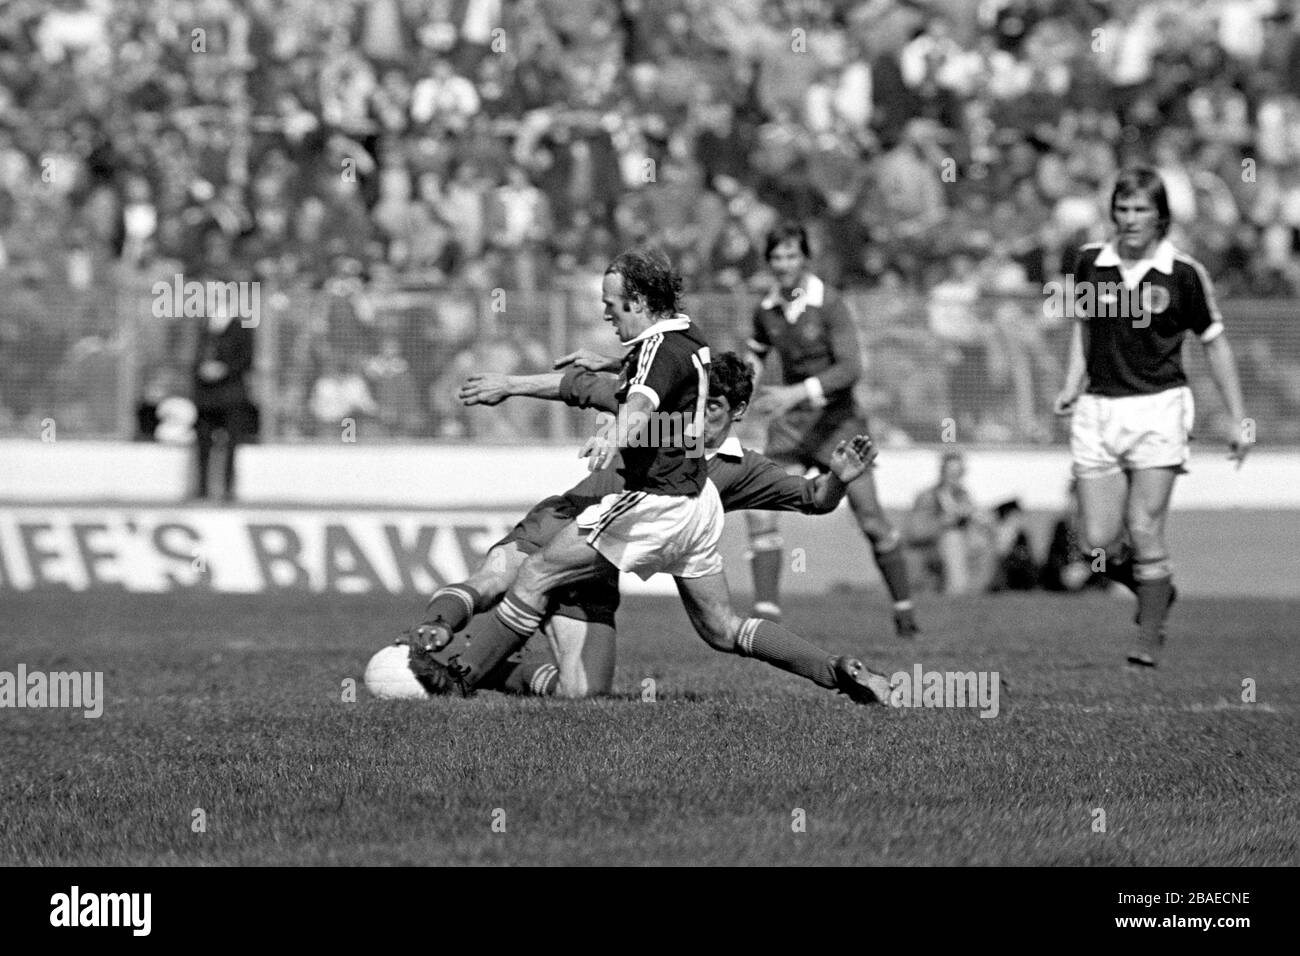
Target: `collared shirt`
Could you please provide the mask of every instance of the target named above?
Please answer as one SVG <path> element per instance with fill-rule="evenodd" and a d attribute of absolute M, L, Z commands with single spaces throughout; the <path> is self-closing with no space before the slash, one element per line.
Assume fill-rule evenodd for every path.
<path fill-rule="evenodd" d="M 755 355 L 765 358 L 773 348 L 780 355 L 784 385 L 805 384 L 813 407 L 851 405 L 851 391 L 860 374 L 861 362 L 856 326 L 853 317 L 843 299 L 816 276 L 808 274 L 792 299 L 788 300 L 775 285 L 761 301 L 753 316 L 753 330 L 748 346 Z"/>
<path fill-rule="evenodd" d="M 757 452 L 745 449 L 735 435 L 729 435 L 717 448 L 707 450 L 704 456 L 709 478 L 715 483 L 725 511 L 752 510 L 796 511 L 807 514 L 820 514 L 830 510 L 815 503 L 815 480 L 788 474 L 784 468 Z M 582 370 L 566 372 L 561 384 L 561 396 L 567 404 L 614 411 L 612 375 Z M 612 469 L 605 469 L 591 474 L 564 495 L 546 499 L 534 511 L 557 507 L 557 501 L 567 502 L 561 509 L 563 516 L 572 517 L 607 494 L 624 490 L 623 477 Z"/>
<path fill-rule="evenodd" d="M 1224 330 L 1209 274 L 1198 261 L 1176 249 L 1168 240 L 1161 240 L 1148 257 L 1125 268 L 1113 243 L 1092 243 L 1080 248 L 1074 269 L 1066 276 L 1072 285 L 1076 315 L 1084 322 L 1084 346 L 1089 394 L 1113 397 L 1155 393 L 1187 384 L 1181 353 L 1183 338 L 1190 330 L 1208 344 Z"/>
<path fill-rule="evenodd" d="M 622 360 L 615 397 L 620 406 L 625 405 L 632 395 L 641 394 L 650 400 L 654 415 L 641 437 L 645 444 L 621 448 L 626 489 L 666 495 L 699 495 L 708 475 L 701 449 L 708 389 L 709 347 L 687 316 L 679 314 L 655 323 L 626 343 L 631 348 Z"/>

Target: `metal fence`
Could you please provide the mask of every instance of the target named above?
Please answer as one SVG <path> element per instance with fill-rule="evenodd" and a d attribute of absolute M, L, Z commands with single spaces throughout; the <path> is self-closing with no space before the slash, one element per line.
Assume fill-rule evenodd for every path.
<path fill-rule="evenodd" d="M 602 317 L 597 285 L 554 291 L 469 290 L 391 291 L 338 283 L 325 290 L 261 288 L 253 390 L 262 412 L 263 441 L 338 440 L 346 418 L 359 438 L 527 443 L 571 441 L 589 427 L 590 416 L 555 404 L 513 400 L 495 409 L 465 409 L 454 398 L 458 383 L 473 370 L 526 374 L 548 370 L 554 357 L 583 345 L 613 354 L 618 344 Z M 1051 416 L 1051 402 L 1063 378 L 1068 323 L 1046 318 L 1042 297 L 988 297 L 957 311 L 924 295 L 874 291 L 848 295 L 860 328 L 864 374 L 856 389 L 880 442 L 939 442 L 946 427 L 958 441 L 973 443 L 1048 443 L 1065 441 L 1064 424 Z M 199 318 L 157 318 L 149 286 L 84 291 L 0 285 L 0 435 L 36 437 L 53 422 L 59 437 L 140 438 L 137 415 L 141 405 L 188 393 Z M 1260 443 L 1300 444 L 1300 327 L 1292 301 L 1252 300 L 1222 303 Z M 748 292 L 689 296 L 688 307 L 717 350 L 744 348 L 756 296 Z M 1198 345 L 1189 336 L 1185 356 L 1198 403 L 1198 431 L 1221 428 L 1223 411 Z"/>

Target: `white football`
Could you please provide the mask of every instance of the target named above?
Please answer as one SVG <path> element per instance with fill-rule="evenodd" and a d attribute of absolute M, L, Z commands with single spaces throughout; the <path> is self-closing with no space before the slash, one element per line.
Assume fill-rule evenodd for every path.
<path fill-rule="evenodd" d="M 409 647 L 402 645 L 390 645 L 383 648 L 372 657 L 367 665 L 364 676 L 365 687 L 372 696 L 379 699 L 424 699 L 430 696 L 411 670 L 409 664 Z"/>

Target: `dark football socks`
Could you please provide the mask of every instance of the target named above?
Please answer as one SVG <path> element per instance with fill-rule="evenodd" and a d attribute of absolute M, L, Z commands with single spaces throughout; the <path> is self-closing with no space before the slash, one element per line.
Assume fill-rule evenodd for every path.
<path fill-rule="evenodd" d="M 874 559 L 890 594 L 896 610 L 911 609 L 910 583 L 906 560 L 901 543 L 901 535 L 896 531 L 873 548 Z"/>
<path fill-rule="evenodd" d="M 1142 642 L 1145 646 L 1154 647 L 1159 646 L 1161 633 L 1167 616 L 1172 592 L 1172 570 L 1169 559 L 1165 558 L 1136 561 L 1134 569 L 1138 607 L 1138 622 Z"/>
<path fill-rule="evenodd" d="M 458 655 L 460 667 L 467 670 L 466 681 L 474 687 L 488 674 L 510 655 L 520 650 L 539 626 L 544 615 L 542 611 L 530 607 L 512 593 L 508 593 L 493 613 L 484 617 L 475 627 L 469 646 Z"/>
<path fill-rule="evenodd" d="M 540 696 L 551 696 L 555 694 L 559 681 L 559 673 L 557 665 L 551 661 L 524 663 L 508 660 L 495 668 L 484 680 L 477 684 L 478 689 L 495 690 L 508 694 Z"/>
<path fill-rule="evenodd" d="M 745 619 L 737 639 L 737 652 L 743 656 L 753 657 L 786 671 L 809 679 L 823 687 L 832 688 L 836 686 L 832 655 L 778 624 L 757 618 Z"/>
<path fill-rule="evenodd" d="M 477 607 L 481 597 L 476 590 L 464 584 L 451 584 L 438 589 L 431 598 L 426 609 L 425 618 L 428 622 L 438 618 L 454 632 L 461 630 L 473 616 L 476 610 L 485 610 Z"/>
<path fill-rule="evenodd" d="M 765 535 L 753 541 L 750 560 L 754 590 L 754 607 L 779 608 L 780 602 L 780 581 L 784 557 L 784 553 L 778 536 Z M 775 537 L 775 545 L 771 542 Z"/>

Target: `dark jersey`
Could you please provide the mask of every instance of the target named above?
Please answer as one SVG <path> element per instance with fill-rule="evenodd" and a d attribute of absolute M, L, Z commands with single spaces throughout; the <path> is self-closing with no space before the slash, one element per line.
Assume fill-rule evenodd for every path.
<path fill-rule="evenodd" d="M 714 482 L 725 511 L 753 510 L 793 511 L 808 514 L 822 514 L 832 510 L 818 505 L 815 499 L 815 480 L 788 474 L 782 467 L 759 453 L 743 448 L 733 435 L 707 461 L 708 477 Z M 591 474 L 564 494 L 549 497 L 535 505 L 500 543 L 515 542 L 528 554 L 544 545 L 551 537 L 588 507 L 599 502 L 607 495 L 625 490 L 622 477 L 614 469 L 604 469 Z"/>
<path fill-rule="evenodd" d="M 807 276 L 801 294 L 787 301 L 775 287 L 756 308 L 749 348 L 761 358 L 775 350 L 781 361 L 784 385 L 804 384 L 811 397 L 769 421 L 766 453 L 780 462 L 827 468 L 830 454 L 842 438 L 867 431 L 866 421 L 854 402 L 853 389 L 861 370 L 859 344 L 854 319 L 844 300 L 833 290 L 829 289 L 815 276 Z"/>
<path fill-rule="evenodd" d="M 1187 384 L 1181 352 L 1184 336 L 1189 330 L 1208 343 L 1224 330 L 1209 276 L 1199 262 L 1175 249 L 1167 240 L 1160 242 L 1151 258 L 1136 267 L 1125 285 L 1117 252 L 1112 244 L 1089 244 L 1080 249 L 1073 269 L 1067 273 L 1067 291 L 1072 280 L 1076 313 L 1083 322 L 1083 339 L 1089 394 L 1111 397 L 1151 394 Z"/>
<path fill-rule="evenodd" d="M 640 436 L 642 443 L 621 449 L 622 473 L 626 490 L 663 495 L 698 496 L 708 475 L 700 449 L 708 387 L 709 346 L 686 316 L 679 315 L 656 323 L 633 340 L 620 370 L 616 399 L 623 406 L 633 394 L 648 397 L 656 414 L 649 429 Z"/>
<path fill-rule="evenodd" d="M 595 408 L 613 413 L 617 411 L 618 401 L 616 395 L 618 388 L 618 380 L 612 374 L 592 372 L 575 366 L 568 368 L 562 377 L 558 391 L 560 399 L 570 406 L 582 408 Z"/>
<path fill-rule="evenodd" d="M 733 435 L 707 461 L 708 477 L 714 482 L 725 510 L 773 510 L 820 514 L 831 510 L 815 503 L 815 481 L 787 474 L 783 468 L 757 452 L 744 449 Z M 623 477 L 611 468 L 594 472 L 564 494 L 548 497 L 533 507 L 497 545 L 514 542 L 526 555 L 535 552 L 590 505 L 599 503 L 606 495 L 624 490 Z M 554 613 L 565 617 L 612 625 L 620 597 L 616 575 L 562 589 L 555 598 Z M 617 404 L 614 396 L 617 384 L 614 376 L 572 368 L 562 377 L 559 394 L 567 404 L 613 411 Z"/>
<path fill-rule="evenodd" d="M 824 402 L 812 401 L 813 405 L 852 406 L 852 389 L 860 375 L 861 367 L 858 338 L 853 317 L 843 299 L 814 276 L 808 276 L 802 294 L 787 302 L 775 288 L 761 301 L 753 316 L 753 333 L 748 345 L 755 354 L 765 358 L 774 348 L 781 359 L 784 384 L 791 385 L 816 380 L 813 390 L 824 396 Z"/>

